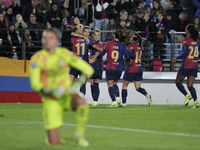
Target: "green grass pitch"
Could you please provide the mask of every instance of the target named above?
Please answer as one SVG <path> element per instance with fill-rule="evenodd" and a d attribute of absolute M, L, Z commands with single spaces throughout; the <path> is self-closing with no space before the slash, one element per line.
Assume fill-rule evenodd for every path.
<path fill-rule="evenodd" d="M 66 144 L 57 146 L 45 146 L 44 139 L 46 135 L 42 122 L 42 104 L 6 104 L 0 103 L 0 150 L 52 150 L 79 150 L 83 149 L 92 150 L 163 150 L 199 150 L 200 148 L 199 144 L 200 138 L 200 109 L 192 109 L 190 105 L 186 107 L 179 105 L 153 105 L 151 108 L 146 105 L 128 105 L 127 107 L 117 108 L 108 108 L 107 105 L 100 105 L 94 108 L 90 108 L 90 112 L 88 126 L 86 133 L 86 137 L 90 141 L 90 145 L 88 148 L 84 148 L 77 146 L 74 140 L 75 123 L 74 112 L 64 112 L 64 124 L 61 130 L 62 138 L 66 140 Z"/>

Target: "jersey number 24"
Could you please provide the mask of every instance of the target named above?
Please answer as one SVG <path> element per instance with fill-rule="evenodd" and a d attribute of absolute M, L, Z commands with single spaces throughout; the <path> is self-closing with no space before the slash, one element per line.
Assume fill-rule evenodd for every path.
<path fill-rule="evenodd" d="M 190 59 L 194 59 L 194 57 L 198 58 L 199 55 L 198 46 L 192 47 L 194 46 L 191 46 L 189 47 L 190 51 L 188 58 Z M 192 57 L 192 53 L 194 52 L 194 55 Z"/>

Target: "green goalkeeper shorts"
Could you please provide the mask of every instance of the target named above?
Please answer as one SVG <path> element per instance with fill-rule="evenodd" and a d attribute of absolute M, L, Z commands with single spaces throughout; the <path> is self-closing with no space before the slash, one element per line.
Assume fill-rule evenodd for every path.
<path fill-rule="evenodd" d="M 63 98 L 57 100 L 47 99 L 43 97 L 42 99 L 43 103 L 43 111 L 44 125 L 46 130 L 48 130 L 58 128 L 62 126 L 63 122 L 63 114 L 64 110 L 71 110 L 71 103 L 72 95 L 68 94 L 64 95 L 66 96 L 61 97 Z"/>

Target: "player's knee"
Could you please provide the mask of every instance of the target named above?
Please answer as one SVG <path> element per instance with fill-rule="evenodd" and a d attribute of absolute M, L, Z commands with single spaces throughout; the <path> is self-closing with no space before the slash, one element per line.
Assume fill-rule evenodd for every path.
<path fill-rule="evenodd" d="M 72 110 L 74 110 L 75 111 L 78 106 L 83 105 L 87 105 L 87 103 L 85 99 L 80 96 L 80 95 L 77 94 L 73 96 L 71 104 Z"/>

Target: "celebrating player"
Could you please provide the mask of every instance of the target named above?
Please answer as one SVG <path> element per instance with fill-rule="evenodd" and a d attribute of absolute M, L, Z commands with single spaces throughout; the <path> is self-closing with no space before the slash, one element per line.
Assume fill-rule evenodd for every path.
<path fill-rule="evenodd" d="M 100 57 L 102 58 L 98 60 L 92 64 L 93 69 L 94 67 L 95 72 L 91 78 L 90 77 L 91 90 L 93 101 L 90 105 L 91 106 L 97 106 L 98 104 L 99 90 L 99 83 L 102 78 L 103 64 L 103 57 Z M 101 41 L 99 40 L 101 36 L 101 31 L 97 29 L 96 29 L 93 34 L 94 44 L 95 44 L 100 47 L 103 48 L 103 45 Z M 91 59 L 96 57 L 99 53 L 99 52 L 95 50 L 97 49 L 91 49 L 91 56 L 88 57 L 91 58 Z"/>
<path fill-rule="evenodd" d="M 84 134 L 88 117 L 88 106 L 85 100 L 77 94 L 77 90 L 86 79 L 86 75 L 82 75 L 75 83 L 71 84 L 69 73 L 69 65 L 70 65 L 79 70 L 88 76 L 92 76 L 94 71 L 92 67 L 86 62 L 81 59 L 65 48 L 57 47 L 57 46 L 60 41 L 60 35 L 58 29 L 48 29 L 43 32 L 42 41 L 43 49 L 34 54 L 31 60 L 30 73 L 30 77 L 31 85 L 34 90 L 39 92 L 42 98 L 43 104 L 43 113 L 45 125 L 45 129 L 47 130 L 48 140 L 48 144 L 52 145 L 56 145 L 61 143 L 60 134 L 59 132 L 63 122 L 63 110 L 72 110 L 76 112 L 76 120 L 77 124 L 75 136 L 79 146 L 87 147 L 90 143 L 84 138 Z"/>
<path fill-rule="evenodd" d="M 85 28 L 84 26 L 80 24 L 77 26 L 77 30 L 76 33 L 72 33 L 70 34 L 74 37 L 71 38 L 71 42 L 73 45 L 73 51 L 76 55 L 80 57 L 87 62 L 88 62 L 88 54 L 89 46 L 90 46 L 100 51 L 103 49 L 99 47 L 95 44 L 93 42 L 91 38 L 88 38 L 90 33 L 90 28 L 86 26 Z M 70 77 L 72 82 L 75 82 L 79 74 L 80 76 L 81 74 L 82 73 L 78 70 L 72 67 L 70 71 Z M 86 89 L 86 83 L 87 82 L 83 83 L 79 91 L 85 95 Z"/>
<path fill-rule="evenodd" d="M 90 62 L 91 64 L 95 62 L 98 58 L 99 60 L 107 51 L 107 60 L 106 77 L 109 94 L 112 100 L 112 104 L 108 107 L 115 107 L 122 106 L 119 95 L 119 89 L 117 85 L 117 83 L 121 76 L 123 70 L 123 66 L 124 62 L 123 55 L 124 55 L 126 59 L 130 60 L 130 58 L 128 52 L 126 48 L 126 45 L 121 42 L 125 42 L 126 36 L 123 35 L 123 30 L 119 29 L 115 31 L 114 36 L 114 41 L 108 41 L 104 47 L 104 49 L 97 57 L 90 60 Z M 116 101 L 117 99 L 117 103 Z"/>
<path fill-rule="evenodd" d="M 131 32 L 127 38 L 128 42 L 132 43 L 129 46 L 129 55 L 132 60 L 132 61 L 131 65 L 128 65 L 125 72 L 123 79 L 122 92 L 122 105 L 125 106 L 126 106 L 127 90 L 127 88 L 130 82 L 134 81 L 135 89 L 142 94 L 147 97 L 147 100 L 150 107 L 152 103 L 151 95 L 147 93 L 145 89 L 141 88 L 141 84 L 143 72 L 143 69 L 141 64 L 142 48 L 143 50 L 142 41 L 142 37 L 136 32 Z"/>
<path fill-rule="evenodd" d="M 175 63 L 178 59 L 182 59 L 182 62 L 177 75 L 176 80 L 176 85 L 180 92 L 185 95 L 186 99 L 184 105 L 185 106 L 187 106 L 192 98 L 194 99 L 194 104 L 192 108 L 196 108 L 199 107 L 199 102 L 197 101 L 197 97 L 195 88 L 193 86 L 194 81 L 197 76 L 198 68 L 198 64 L 199 52 L 200 46 L 198 41 L 197 43 L 199 36 L 198 32 L 192 24 L 188 24 L 190 25 L 186 26 L 185 30 L 187 37 L 183 39 L 183 45 L 182 54 L 175 58 L 173 58 L 172 62 Z M 186 76 L 187 76 L 187 86 L 191 94 L 191 95 L 188 94 L 185 89 L 182 83 Z"/>

